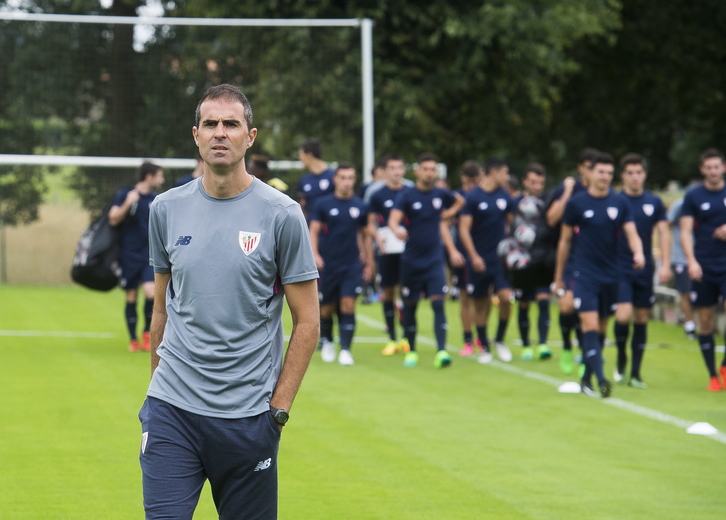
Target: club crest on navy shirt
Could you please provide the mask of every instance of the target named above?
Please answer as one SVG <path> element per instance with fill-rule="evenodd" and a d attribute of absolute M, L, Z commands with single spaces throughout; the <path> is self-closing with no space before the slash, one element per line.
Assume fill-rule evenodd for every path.
<path fill-rule="evenodd" d="M 498 198 L 496 201 L 496 204 L 498 208 L 502 211 L 504 211 L 505 210 L 507 206 L 507 202 L 506 200 L 502 198 Z"/>
<path fill-rule="evenodd" d="M 360 209 L 357 207 L 351 207 L 349 208 L 349 212 L 350 216 L 354 219 L 357 219 L 360 215 Z"/>
<path fill-rule="evenodd" d="M 614 207 L 608 207 L 606 211 L 608 215 L 611 220 L 615 220 L 617 218 L 618 214 L 618 208 Z"/>
<path fill-rule="evenodd" d="M 244 231 L 239 231 L 239 245 L 244 254 L 248 256 L 256 250 L 260 242 L 261 237 L 261 233 L 257 233 Z"/>
<path fill-rule="evenodd" d="M 643 204 L 642 208 L 645 215 L 649 217 L 653 215 L 655 209 L 653 204 Z"/>
<path fill-rule="evenodd" d="M 432 199 L 432 204 L 434 208 L 438 210 L 439 209 L 442 207 L 442 200 L 439 198 L 437 197 Z"/>
<path fill-rule="evenodd" d="M 321 179 L 319 182 L 319 186 L 322 191 L 323 191 L 327 190 L 330 185 L 330 181 L 327 179 Z"/>

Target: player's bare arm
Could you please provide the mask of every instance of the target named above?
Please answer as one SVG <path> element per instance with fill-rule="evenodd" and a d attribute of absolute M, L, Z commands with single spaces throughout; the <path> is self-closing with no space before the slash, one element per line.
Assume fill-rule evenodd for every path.
<path fill-rule="evenodd" d="M 319 252 L 319 238 L 320 232 L 322 227 L 319 221 L 314 220 L 310 222 L 310 228 L 309 226 L 310 234 L 311 244 L 317 268 L 321 271 L 324 267 L 324 261 L 322 257 Z"/>
<path fill-rule="evenodd" d="M 556 263 L 554 279 L 554 291 L 558 294 L 566 289 L 563 280 L 564 269 L 570 253 L 573 233 L 573 227 L 562 223 L 561 230 L 561 234 L 557 249 Z"/>
<path fill-rule="evenodd" d="M 726 241 L 726 224 L 724 224 L 715 229 L 713 233 L 713 237 L 717 239 L 722 241 Z"/>
<path fill-rule="evenodd" d="M 150 328 L 150 341 L 151 371 L 152 375 L 158 365 L 160 359 L 157 353 L 157 349 L 163 338 L 164 331 L 167 320 L 166 303 L 166 291 L 171 277 L 171 273 L 155 273 L 154 303 Z"/>
<path fill-rule="evenodd" d="M 450 218 L 443 218 L 443 214 L 440 223 L 440 234 L 445 248 L 453 267 L 461 267 L 465 264 L 465 260 L 462 254 L 459 252 L 454 243 L 450 228 Z"/>
<path fill-rule="evenodd" d="M 576 180 L 572 177 L 566 177 L 563 182 L 563 193 L 560 198 L 552 203 L 546 214 L 547 223 L 550 227 L 554 227 L 559 224 L 563 216 L 566 204 L 573 192 Z"/>
<path fill-rule="evenodd" d="M 461 215 L 459 221 L 459 238 L 469 257 L 472 268 L 475 272 L 484 272 L 486 268 L 484 260 L 477 252 L 471 236 L 471 229 L 473 222 L 473 217 L 470 215 Z"/>
<path fill-rule="evenodd" d="M 123 203 L 119 206 L 113 206 L 110 208 L 108 216 L 109 222 L 112 226 L 116 226 L 123 222 L 126 219 L 134 204 L 140 200 L 140 193 L 134 189 L 129 191 Z"/>
<path fill-rule="evenodd" d="M 671 264 L 671 240 L 670 225 L 668 221 L 664 220 L 658 222 L 656 225 L 656 230 L 658 234 L 659 247 L 661 252 L 661 264 L 658 271 L 658 275 L 659 283 L 664 284 L 672 277 Z"/>
<path fill-rule="evenodd" d="M 680 218 L 681 236 L 681 243 L 683 251 L 687 261 L 689 275 L 692 280 L 699 281 L 701 280 L 703 274 L 702 269 L 695 257 L 693 239 L 692 234 L 694 222 L 694 218 L 691 216 L 683 216 Z"/>
<path fill-rule="evenodd" d="M 370 228 L 371 227 L 367 226 L 359 229 L 359 242 L 362 246 L 361 251 L 361 259 L 364 266 L 363 276 L 364 282 L 369 282 L 372 280 L 374 271 L 375 264 L 373 246 L 373 236 L 375 236 L 375 230 L 372 234 Z"/>
<path fill-rule="evenodd" d="M 645 265 L 645 258 L 644 256 L 642 242 L 637 232 L 637 229 L 634 222 L 626 222 L 623 227 L 629 247 L 633 255 L 633 269 L 642 269 Z"/>
<path fill-rule="evenodd" d="M 368 217 L 368 232 L 371 236 L 376 242 L 378 249 L 381 254 L 386 254 L 384 241 L 378 236 L 377 229 L 377 220 L 378 214 L 371 212 Z"/>
<path fill-rule="evenodd" d="M 443 219 L 450 219 L 457 215 L 462 208 L 465 204 L 465 199 L 458 193 L 454 192 L 455 200 L 451 207 L 448 208 L 442 212 L 441 217 Z"/>
<path fill-rule="evenodd" d="M 284 285 L 283 288 L 291 315 L 293 325 L 290 339 L 283 363 L 281 372 L 270 402 L 271 406 L 289 411 L 300 386 L 318 342 L 320 333 L 320 319 L 317 284 L 317 279 L 302 282 Z"/>
<path fill-rule="evenodd" d="M 400 225 L 402 221 L 404 216 L 402 211 L 398 209 L 392 209 L 390 213 L 389 218 L 388 225 L 394 233 L 399 240 L 408 241 L 408 235 L 407 230 Z"/>

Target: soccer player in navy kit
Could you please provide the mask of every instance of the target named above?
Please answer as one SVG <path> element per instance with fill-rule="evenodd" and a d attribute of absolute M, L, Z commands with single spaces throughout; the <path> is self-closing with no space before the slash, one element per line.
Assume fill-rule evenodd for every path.
<path fill-rule="evenodd" d="M 538 336 L 539 340 L 536 354 L 538 358 L 542 360 L 551 358 L 551 352 L 547 344 L 550 322 L 550 292 L 549 287 L 537 287 L 532 289 L 522 290 L 515 287 L 515 293 L 518 304 L 518 324 L 523 345 L 521 357 L 524 361 L 534 359 L 535 353 L 530 345 L 529 334 L 530 325 L 529 314 L 529 306 L 532 301 L 536 301 L 538 309 Z M 546 171 L 543 165 L 539 163 L 530 163 L 525 168 L 522 182 L 523 190 L 521 196 L 514 200 L 514 209 L 523 198 L 529 196 L 541 199 L 546 180 Z"/>
<path fill-rule="evenodd" d="M 446 350 L 446 317 L 444 311 L 444 299 L 447 289 L 444 267 L 444 247 L 454 266 L 463 265 L 464 259 L 454 245 L 449 228 L 450 216 L 458 212 L 464 202 L 461 197 L 448 190 L 435 187 L 437 179 L 437 156 L 425 152 L 419 156 L 416 171 L 416 183 L 414 187 L 402 190 L 397 197 L 389 217 L 389 226 L 399 239 L 406 241 L 406 246 L 401 263 L 401 293 L 404 300 L 403 328 L 410 348 L 404 359 L 404 366 L 412 367 L 417 365 L 419 359 L 415 341 L 417 332 L 416 313 L 418 302 L 422 292 L 430 300 L 434 315 L 434 330 L 437 346 L 437 352 L 434 359 L 434 367 L 443 368 L 451 365 L 451 356 Z M 405 219 L 405 228 L 400 225 Z"/>
<path fill-rule="evenodd" d="M 582 393 L 592 394 L 591 378 L 592 372 L 596 375 L 600 392 L 603 397 L 609 397 L 613 386 L 603 373 L 602 350 L 602 339 L 617 299 L 618 271 L 616 266 L 617 242 L 620 233 L 625 232 L 635 268 L 642 269 L 645 263 L 641 242 L 627 204 L 622 198 L 610 189 L 614 170 L 614 159 L 608 154 L 601 153 L 593 158 L 587 191 L 570 198 L 565 208 L 557 256 L 554 285 L 556 291 L 564 288 L 564 269 L 570 254 L 573 235 L 577 229 L 577 248 L 573 250 L 574 262 L 574 304 L 580 317 L 583 342 L 582 346 L 585 369 L 581 382 Z"/>
<path fill-rule="evenodd" d="M 378 249 L 377 262 L 382 294 L 381 298 L 384 317 L 390 339 L 382 350 L 382 355 L 394 355 L 399 351 L 408 352 L 410 348 L 405 337 L 399 342 L 397 338 L 395 318 L 396 312 L 395 306 L 396 288 L 400 283 L 401 271 L 401 257 L 406 244 L 396 237 L 388 226 L 389 217 L 397 196 L 405 187 L 403 180 L 405 172 L 405 164 L 402 156 L 393 154 L 383 158 L 382 162 L 384 167 L 382 178 L 385 186 L 380 187 L 370 196 L 369 207 L 369 233 L 376 238 Z"/>
<path fill-rule="evenodd" d="M 632 360 L 628 385 L 635 388 L 644 389 L 647 385 L 643 382 L 640 371 L 647 340 L 647 323 L 654 300 L 653 283 L 655 266 L 652 250 L 652 234 L 657 229 L 662 256 L 658 274 L 659 283 L 666 283 L 670 278 L 670 254 L 671 236 L 664 205 L 661 198 L 643 188 L 647 175 L 645 159 L 638 154 L 630 153 L 622 157 L 620 162 L 623 191 L 619 194 L 628 205 L 643 246 L 645 258 L 645 266 L 642 270 L 633 268 L 631 252 L 625 237 L 621 234 L 618 244 L 618 268 L 621 274 L 618 292 L 617 307 L 615 315 L 614 334 L 618 351 L 616 364 L 613 377 L 616 383 L 625 382 L 625 372 L 627 364 L 627 343 L 630 330 L 630 321 L 633 320 L 633 332 L 631 346 Z"/>
<path fill-rule="evenodd" d="M 368 231 L 368 207 L 354 192 L 356 173 L 354 167 L 348 163 L 340 163 L 333 178 L 334 192 L 318 199 L 310 215 L 310 236 L 317 267 L 321 274 L 319 287 L 321 306 L 321 336 L 323 361 L 332 362 L 335 358 L 335 348 L 333 342 L 333 316 L 339 308 L 340 350 L 338 360 L 341 365 L 353 365 L 354 361 L 350 349 L 355 330 L 355 300 L 362 290 L 362 282 L 372 279 L 373 267 L 372 241 Z"/>
<path fill-rule="evenodd" d="M 309 214 L 313 210 L 316 200 L 320 197 L 333 192 L 334 188 L 332 181 L 335 170 L 329 167 L 322 159 L 322 148 L 320 143 L 316 138 L 311 138 L 302 143 L 298 150 L 299 159 L 308 171 L 300 178 L 297 188 L 298 196 L 298 200 L 309 221 Z"/>
<path fill-rule="evenodd" d="M 574 329 L 581 347 L 580 322 L 573 301 L 573 276 L 572 259 L 564 270 L 564 285 L 558 293 L 559 321 L 563 343 L 563 349 L 560 359 L 560 367 L 564 374 L 572 374 L 575 365 L 570 335 Z M 564 179 L 561 185 L 554 194 L 553 200 L 545 212 L 548 225 L 553 228 L 560 227 L 566 204 L 572 196 L 587 190 L 588 182 L 592 161 L 599 152 L 592 148 L 586 148 L 580 152 L 577 166 L 579 178 L 568 177 Z M 575 241 L 570 244 L 574 251 Z M 572 237 L 576 240 L 576 236 Z"/>
<path fill-rule="evenodd" d="M 715 149 L 708 149 L 701 154 L 699 168 L 704 178 L 703 185 L 691 189 L 685 195 L 681 213 L 681 241 L 688 263 L 688 271 L 692 281 L 693 305 L 699 318 L 698 340 L 710 378 L 708 391 L 719 391 L 723 389 L 726 378 L 726 354 L 719 369 L 722 381 L 719 378 L 716 367 L 714 342 L 715 308 L 720 297 L 726 301 L 726 185 L 724 181 L 725 166 L 723 153 Z"/>
<path fill-rule="evenodd" d="M 198 105 L 193 135 L 205 163 L 203 176 L 157 197 L 152 206 L 149 229 L 151 260 L 155 272 L 156 294 L 152 324 L 151 380 L 144 404 L 139 414 L 143 429 L 140 459 L 143 476 L 144 505 L 147 519 L 191 519 L 205 481 L 209 481 L 219 518 L 273 520 L 277 518 L 277 459 L 281 432 L 318 340 L 319 322 L 316 269 L 306 222 L 297 202 L 250 175 L 245 168 L 245 153 L 254 142 L 258 131 L 252 127 L 252 110 L 246 97 L 233 85 L 220 85 L 209 88 Z M 288 347 L 284 349 L 282 313 L 285 299 L 293 322 Z"/>
<path fill-rule="evenodd" d="M 459 237 L 468 255 L 467 277 L 467 293 L 474 303 L 474 319 L 478 337 L 482 344 L 483 350 L 478 357 L 478 363 L 490 363 L 493 359 L 486 331 L 492 291 L 496 292 L 499 298 L 499 322 L 495 339 L 495 349 L 499 358 L 506 363 L 512 360 L 512 353 L 503 341 L 511 311 L 511 286 L 505 277 L 504 268 L 497 252 L 497 246 L 505 235 L 505 229 L 511 220 L 512 200 L 504 188 L 509 180 L 509 170 L 506 162 L 500 159 L 493 158 L 486 161 L 479 185 L 467 193 L 465 205 L 461 212 L 459 227 Z"/>
<path fill-rule="evenodd" d="M 119 227 L 120 235 L 120 248 L 119 259 L 122 270 L 121 286 L 125 293 L 125 319 L 130 337 L 129 351 L 150 350 L 150 327 L 154 298 L 154 274 L 149 262 L 149 208 L 156 195 L 156 190 L 160 189 L 164 182 L 163 168 L 155 164 L 144 161 L 138 171 L 138 183 L 132 188 L 124 188 L 118 191 L 108 215 L 110 224 Z M 139 286 L 145 297 L 144 310 L 145 322 L 140 345 L 137 336 L 137 323 L 138 319 L 137 306 Z"/>

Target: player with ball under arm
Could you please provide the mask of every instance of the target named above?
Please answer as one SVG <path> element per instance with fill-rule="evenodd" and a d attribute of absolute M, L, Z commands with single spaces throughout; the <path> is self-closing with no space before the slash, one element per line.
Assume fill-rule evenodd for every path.
<path fill-rule="evenodd" d="M 569 255 L 573 235 L 577 233 L 578 245 L 574 252 L 574 301 L 581 323 L 583 342 L 582 346 L 585 369 L 581 382 L 582 393 L 594 394 L 591 382 L 592 373 L 596 374 L 601 397 L 609 397 L 612 391 L 612 383 L 604 377 L 602 355 L 603 340 L 609 317 L 613 313 L 617 298 L 618 274 L 616 259 L 618 237 L 621 232 L 625 233 L 629 247 L 633 254 L 633 268 L 642 269 L 645 264 L 642 244 L 627 203 L 610 189 L 614 171 L 614 159 L 610 154 L 600 153 L 593 158 L 590 170 L 590 181 L 587 190 L 572 197 L 566 204 L 558 246 L 554 284 L 556 290 L 564 289 L 563 274 Z"/>

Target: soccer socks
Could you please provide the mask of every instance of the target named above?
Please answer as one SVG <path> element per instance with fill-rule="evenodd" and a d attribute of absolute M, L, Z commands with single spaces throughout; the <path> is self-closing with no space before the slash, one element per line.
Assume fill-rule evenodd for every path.
<path fill-rule="evenodd" d="M 613 328 L 617 349 L 617 370 L 620 374 L 624 373 L 627 363 L 627 343 L 629 335 L 629 323 L 621 323 L 616 321 Z M 635 342 L 635 332 L 633 338 L 633 342 Z"/>
<path fill-rule="evenodd" d="M 572 319 L 576 314 L 567 314 L 559 313 L 559 321 L 563 343 L 563 350 L 572 350 L 571 337 L 571 333 L 573 325 Z"/>
<path fill-rule="evenodd" d="M 632 351 L 632 355 L 631 378 L 635 378 L 640 379 L 640 369 L 645 351 L 647 339 L 647 324 L 638 324 L 634 324 L 631 347 Z"/>
<path fill-rule="evenodd" d="M 582 347 L 584 360 L 590 372 L 595 374 L 599 383 L 606 379 L 604 375 L 601 351 L 600 334 L 596 331 L 582 332 L 583 342 Z"/>
<path fill-rule="evenodd" d="M 408 340 L 411 352 L 416 351 L 415 341 L 417 332 L 416 313 L 417 303 L 407 304 L 409 303 L 404 303 L 403 314 L 403 321 L 404 337 Z"/>
<path fill-rule="evenodd" d="M 137 339 L 137 335 L 136 330 L 138 318 L 137 315 L 137 306 L 136 302 L 126 302 L 125 309 L 125 318 L 128 330 L 131 340 Z"/>
<path fill-rule="evenodd" d="M 523 347 L 527 347 L 530 346 L 529 335 L 530 326 L 529 315 L 529 307 L 518 307 L 518 324 Z"/>
<path fill-rule="evenodd" d="M 446 350 L 447 326 L 446 317 L 444 311 L 444 304 L 443 300 L 435 300 L 430 303 L 434 313 L 434 330 L 436 338 L 438 350 Z"/>
<path fill-rule="evenodd" d="M 477 326 L 476 328 L 478 337 L 482 345 L 482 347 L 486 352 L 490 351 L 489 346 L 489 341 L 487 335 L 486 325 L 481 327 Z"/>
<path fill-rule="evenodd" d="M 332 342 L 333 338 L 333 318 L 331 317 L 329 318 L 321 318 L 320 322 L 321 324 L 321 330 L 320 334 L 321 340 L 329 341 Z"/>
<path fill-rule="evenodd" d="M 503 342 L 507 327 L 508 323 L 508 319 L 499 319 L 496 336 L 495 337 L 495 341 L 498 342 Z"/>
<path fill-rule="evenodd" d="M 383 301 L 383 306 L 384 316 L 385 322 L 388 330 L 390 341 L 396 341 L 397 337 L 395 325 L 395 309 L 393 301 Z"/>
<path fill-rule="evenodd" d="M 341 313 L 339 318 L 340 340 L 340 345 L 342 349 L 349 350 L 353 339 L 355 328 L 355 314 Z"/>
<path fill-rule="evenodd" d="M 154 301 L 152 297 L 152 299 L 145 299 L 144 309 L 145 323 L 144 331 L 147 332 L 150 330 L 150 326 L 152 317 Z"/>
<path fill-rule="evenodd" d="M 464 343 L 473 343 L 473 334 L 471 330 L 467 331 L 464 331 L 463 334 Z"/>
<path fill-rule="evenodd" d="M 698 340 L 705 363 L 710 376 L 711 377 L 717 377 L 717 374 L 715 364 L 715 352 L 713 334 L 708 335 L 698 334 Z"/>
<path fill-rule="evenodd" d="M 539 312 L 538 317 L 538 322 L 539 344 L 543 345 L 547 343 L 548 334 L 550 325 L 550 304 L 549 300 L 538 300 L 538 308 Z"/>

